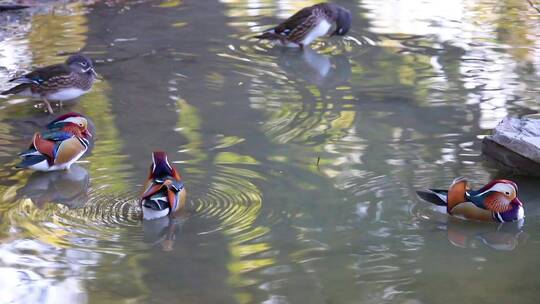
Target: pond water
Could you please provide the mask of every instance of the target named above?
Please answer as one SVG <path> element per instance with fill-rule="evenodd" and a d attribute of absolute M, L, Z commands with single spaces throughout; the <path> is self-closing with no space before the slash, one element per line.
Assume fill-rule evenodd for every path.
<path fill-rule="evenodd" d="M 78 3 L 44 7 L 35 15 L 21 15 L 9 26 L 18 29 L 0 40 L 0 89 L 16 72 L 63 61 L 70 52 L 82 50 L 94 59 L 100 78 L 91 92 L 56 112 L 80 111 L 93 121 L 96 141 L 92 151 L 68 172 L 42 174 L 14 169 L 18 152 L 25 148 L 34 131 L 51 119 L 35 101 L 18 97 L 2 98 L 0 119 L 0 303 L 452 303 L 534 303 L 538 302 L 540 234 L 540 191 L 537 179 L 513 176 L 498 171 L 480 155 L 481 140 L 504 116 L 536 113 L 540 108 L 540 16 L 525 0 L 485 0 L 335 1 L 352 11 L 354 27 L 345 38 L 320 39 L 304 51 L 276 47 L 251 39 L 256 33 L 316 1 L 172 0 L 168 1 L 110 1 L 85 5 Z M 415 190 L 430 187 L 446 187 L 457 176 L 467 176 L 477 187 L 496 177 L 512 177 L 520 186 L 520 199 L 525 202 L 526 218 L 523 225 L 496 225 L 451 219 L 415 196 Z M 175 224 L 166 220 L 141 223 L 136 199 L 146 177 L 152 150 L 165 150 L 183 175 L 187 189 L 190 213 Z"/>

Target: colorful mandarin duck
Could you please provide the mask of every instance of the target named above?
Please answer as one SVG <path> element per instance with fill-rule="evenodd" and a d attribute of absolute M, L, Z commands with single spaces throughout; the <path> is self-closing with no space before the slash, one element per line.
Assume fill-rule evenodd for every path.
<path fill-rule="evenodd" d="M 46 130 L 41 133 L 38 132 L 34 134 L 32 142 L 28 150 L 21 152 L 20 155 L 23 159 L 17 168 L 28 168 L 39 171 L 50 171 L 67 169 L 86 152 L 90 144 L 89 140 L 92 136 L 88 129 L 88 120 L 80 114 L 72 112 L 67 114 L 60 116 L 47 125 Z"/>
<path fill-rule="evenodd" d="M 186 196 L 186 191 L 180 175 L 176 169 L 170 165 L 165 152 L 153 152 L 153 161 L 146 186 L 141 198 L 141 203 L 143 214 L 143 218 L 148 220 L 160 218 L 168 215 L 172 218 L 178 216 L 185 206 Z"/>
<path fill-rule="evenodd" d="M 349 31 L 351 24 L 351 13 L 346 9 L 338 5 L 330 3 L 321 3 L 309 7 L 303 8 L 292 16 L 277 26 L 264 32 L 255 38 L 273 41 L 285 46 L 292 47 L 298 47 L 302 48 L 308 45 L 317 38 L 327 34 L 335 23 L 335 29 L 330 36 L 336 35 L 343 36 Z"/>
<path fill-rule="evenodd" d="M 8 90 L 1 92 L 0 95 L 5 95 L 14 94 L 22 96 L 28 96 L 41 99 L 45 104 L 49 113 L 53 113 L 49 100 L 59 101 L 60 102 L 77 98 L 86 93 L 90 90 L 95 80 L 96 74 L 91 60 L 85 56 L 80 54 L 76 54 L 69 57 L 65 63 L 43 67 L 22 76 L 11 79 L 10 82 L 19 83 L 20 84 Z"/>
<path fill-rule="evenodd" d="M 491 222 L 511 222 L 518 221 L 524 218 L 524 211 L 522 202 L 518 199 L 517 194 L 518 189 L 516 184 L 509 180 L 502 179 L 494 180 L 478 190 L 470 190 L 467 180 L 463 178 L 457 178 L 452 183 L 448 191 L 431 189 L 424 191 L 416 191 L 421 198 L 434 204 L 446 207 L 448 214 L 459 216 L 469 219 Z"/>

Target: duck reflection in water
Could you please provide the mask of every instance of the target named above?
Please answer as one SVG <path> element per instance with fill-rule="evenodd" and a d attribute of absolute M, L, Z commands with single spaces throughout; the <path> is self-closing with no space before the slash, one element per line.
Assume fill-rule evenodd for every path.
<path fill-rule="evenodd" d="M 143 221 L 143 241 L 150 244 L 155 245 L 160 244 L 163 251 L 172 251 L 175 243 L 177 234 L 180 232 L 183 225 L 187 219 L 185 215 L 173 218 L 169 217 L 163 217 L 156 219 Z"/>
<path fill-rule="evenodd" d="M 171 220 L 168 216 L 153 220 L 143 220 L 143 226 L 144 232 L 143 241 L 154 245 L 140 262 L 140 268 L 145 270 L 141 279 L 152 298 L 151 303 L 237 303 L 229 283 L 233 274 L 229 267 L 231 263 L 231 240 L 221 229 L 222 221 L 213 217 L 196 214 L 181 216 Z"/>
<path fill-rule="evenodd" d="M 348 58 L 341 54 L 330 57 L 319 53 L 311 48 L 307 47 L 302 51 L 295 49 L 280 49 L 278 64 L 291 78 L 298 79 L 303 79 L 314 84 L 326 86 L 333 86 L 347 82 L 350 78 L 351 74 L 351 66 Z"/>
<path fill-rule="evenodd" d="M 28 198 L 39 208 L 43 208 L 46 203 L 56 203 L 65 205 L 70 208 L 79 208 L 84 206 L 88 200 L 89 174 L 87 170 L 79 165 L 75 164 L 68 170 L 48 172 L 34 172 L 29 178 L 25 186 L 17 190 L 17 198 L 21 199 Z"/>
<path fill-rule="evenodd" d="M 528 239 L 528 234 L 522 230 L 524 220 L 508 223 L 501 223 L 498 225 L 487 225 L 484 223 L 468 221 L 450 217 L 446 224 L 447 236 L 450 243 L 456 247 L 467 248 L 476 248 L 483 245 L 495 250 L 510 251 L 515 249 L 520 243 L 524 243 Z"/>

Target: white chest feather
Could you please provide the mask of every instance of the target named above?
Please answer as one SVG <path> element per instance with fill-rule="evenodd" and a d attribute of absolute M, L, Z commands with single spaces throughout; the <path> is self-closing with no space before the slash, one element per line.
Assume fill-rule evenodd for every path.
<path fill-rule="evenodd" d="M 520 207 L 519 206 L 517 217 L 518 220 L 520 220 L 524 218 L 524 208 Z"/>
<path fill-rule="evenodd" d="M 302 41 L 302 44 L 305 46 L 309 45 L 311 42 L 320 37 L 326 35 L 331 27 L 331 25 L 327 20 L 323 19 L 321 22 L 310 31 Z"/>
<path fill-rule="evenodd" d="M 143 219 L 147 220 L 151 220 L 161 218 L 167 216 L 169 213 L 169 208 L 167 208 L 163 210 L 155 210 L 142 206 L 143 218 Z"/>
<path fill-rule="evenodd" d="M 62 101 L 74 99 L 79 97 L 84 94 L 88 92 L 78 88 L 66 88 L 68 89 L 63 89 L 53 93 L 46 96 L 47 99 L 55 101 Z"/>

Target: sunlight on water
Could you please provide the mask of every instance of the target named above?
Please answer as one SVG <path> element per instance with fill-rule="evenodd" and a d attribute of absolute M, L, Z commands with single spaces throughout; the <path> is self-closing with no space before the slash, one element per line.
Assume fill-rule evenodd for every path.
<path fill-rule="evenodd" d="M 4 91 L 10 78 L 40 66 L 62 62 L 69 54 L 81 50 L 91 56 L 100 75 L 91 92 L 55 110 L 58 114 L 77 111 L 89 117 L 95 141 L 90 153 L 66 172 L 37 173 L 15 169 L 17 153 L 26 147 L 34 134 L 51 120 L 39 102 L 23 97 L 1 97 L 0 128 L 0 303 L 424 303 L 460 301 L 528 303 L 536 294 L 536 261 L 539 206 L 536 179 L 516 177 L 527 213 L 526 222 L 501 225 L 474 223 L 448 217 L 444 209 L 421 202 L 415 195 L 417 188 L 445 188 L 457 176 L 467 176 L 476 188 L 497 176 L 508 177 L 482 160 L 479 141 L 506 115 L 521 115 L 538 112 L 540 69 L 540 16 L 524 1 L 470 0 L 443 2 L 426 0 L 337 2 L 351 11 L 354 25 L 346 37 L 321 38 L 303 50 L 277 47 L 252 37 L 303 8 L 320 1 L 265 1 L 224 0 L 211 2 L 182 1 L 99 1 L 95 3 L 45 4 L 37 10 L 18 14 L 0 33 L 0 80 Z M 172 164 L 180 170 L 188 193 L 188 211 L 178 219 L 140 220 L 139 196 L 155 149 L 166 151 Z"/>

